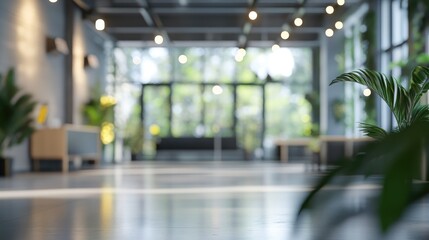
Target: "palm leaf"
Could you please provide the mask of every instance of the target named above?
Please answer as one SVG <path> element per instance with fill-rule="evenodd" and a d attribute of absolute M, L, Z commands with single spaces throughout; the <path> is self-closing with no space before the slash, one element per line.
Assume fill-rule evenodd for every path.
<path fill-rule="evenodd" d="M 388 133 L 383 129 L 375 125 L 370 124 L 366 123 L 361 123 L 360 122 L 359 127 L 364 134 L 369 137 L 371 137 L 377 140 L 381 140 L 385 138 L 386 137 Z"/>
<path fill-rule="evenodd" d="M 425 147 L 429 147 L 429 125 L 426 123 L 416 122 L 411 126 L 399 132 L 389 134 L 380 141 L 370 142 L 363 150 L 366 154 L 360 158 L 356 158 L 351 161 L 346 161 L 340 168 L 324 177 L 316 184 L 314 189 L 310 192 L 302 203 L 299 213 L 300 214 L 315 203 L 317 194 L 325 187 L 334 182 L 343 186 L 351 185 L 353 180 L 345 180 L 339 176 L 350 174 L 358 174 L 362 171 L 369 175 L 383 176 L 382 189 L 380 196 L 376 201 L 371 203 L 368 207 L 375 207 L 380 225 L 384 233 L 399 220 L 409 208 L 411 204 L 429 194 L 429 184 L 421 187 L 411 183 L 420 166 L 420 155 L 422 147 L 422 142 L 426 143 Z M 315 207 L 324 207 L 327 202 L 338 200 L 338 195 L 330 195 L 329 198 L 318 201 Z"/>
<path fill-rule="evenodd" d="M 414 107 L 412 111 L 411 116 L 410 124 L 420 122 L 429 122 L 429 106 L 427 105 L 418 105 Z"/>
<path fill-rule="evenodd" d="M 15 73 L 13 69 L 10 69 L 7 74 L 4 81 L 5 81 L 4 86 L 6 91 L 3 93 L 5 93 L 4 96 L 8 99 L 12 100 L 18 92 L 18 89 L 15 83 Z"/>
<path fill-rule="evenodd" d="M 429 89 L 429 68 L 427 67 L 421 66 L 417 66 L 413 71 L 411 76 L 409 90 L 409 96 L 413 103 L 413 104 L 417 104 L 420 100 L 421 97 L 423 93 L 427 92 Z"/>
<path fill-rule="evenodd" d="M 374 175 L 383 176 L 382 190 L 376 203 L 376 211 L 381 228 L 385 232 L 400 219 L 413 203 L 429 194 L 429 183 L 422 187 L 417 187 L 412 181 L 419 173 L 422 149 L 427 149 L 429 145 L 429 105 L 420 105 L 420 97 L 429 90 L 429 67 L 417 67 L 412 71 L 412 75 L 407 89 L 394 79 L 377 72 L 365 69 L 343 74 L 336 78 L 331 84 L 339 82 L 355 82 L 366 86 L 381 97 L 390 108 L 398 123 L 398 129 L 389 134 L 382 128 L 373 125 L 364 123 L 359 126 L 365 134 L 378 140 L 370 143 L 363 149 L 364 154 L 360 158 L 347 162 L 335 171 L 322 178 L 312 191 L 307 196 L 301 206 L 299 214 L 315 202 L 316 194 L 329 184 L 338 180 L 340 175 L 365 173 L 367 177 Z M 350 182 L 342 180 L 341 184 L 346 187 Z M 322 201 L 316 206 L 325 205 Z M 330 200 L 323 199 L 325 203 Z"/>
<path fill-rule="evenodd" d="M 340 82 L 352 82 L 361 84 L 366 86 L 381 97 L 391 109 L 397 121 L 400 125 L 402 127 L 400 123 L 403 123 L 407 118 L 409 110 L 412 105 L 409 98 L 406 90 L 397 80 L 392 77 L 388 77 L 381 73 L 367 69 L 360 69 L 351 72 L 342 74 L 332 81 L 330 85 Z"/>
<path fill-rule="evenodd" d="M 13 69 L 10 69 L 4 78 L 0 78 L 0 156 L 1 156 L 6 147 L 11 147 L 22 142 L 24 140 L 29 137 L 33 130 L 32 124 L 34 122 L 32 114 L 36 104 L 32 96 L 21 92 L 15 81 L 15 74 Z"/>
<path fill-rule="evenodd" d="M 383 231 L 387 231 L 389 227 L 395 223 L 403 214 L 408 205 L 408 199 L 411 193 L 412 183 L 411 179 L 413 173 L 412 168 L 413 164 L 411 164 L 407 161 L 403 161 L 409 159 L 418 158 L 419 152 L 409 146 L 399 155 L 389 157 L 396 157 L 392 165 L 388 169 L 385 175 L 379 203 L 378 212 L 380 225 Z"/>

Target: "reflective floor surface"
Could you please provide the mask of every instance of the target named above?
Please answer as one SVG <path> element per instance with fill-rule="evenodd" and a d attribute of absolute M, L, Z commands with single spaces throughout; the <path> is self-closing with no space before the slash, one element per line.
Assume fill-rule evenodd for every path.
<path fill-rule="evenodd" d="M 306 213 L 300 224 L 295 224 L 297 209 L 303 197 L 310 189 L 311 183 L 321 175 L 309 170 L 303 165 L 296 164 L 233 162 L 140 162 L 107 167 L 101 169 L 76 171 L 68 174 L 54 173 L 34 173 L 18 174 L 9 179 L 0 179 L 0 239 L 33 239 L 37 240 L 64 239 L 108 239 L 189 240 L 206 240 L 214 239 L 237 240 L 320 239 L 325 235 L 329 239 L 401 239 L 426 239 L 429 227 L 429 200 L 422 201 L 411 211 L 397 227 L 386 235 L 381 237 L 374 219 L 364 215 L 339 224 L 337 228 L 327 229 L 322 225 L 325 220 L 325 213 L 320 212 Z M 347 200 L 338 204 L 352 204 L 358 207 L 365 204 L 363 196 L 372 194 L 379 189 L 378 184 L 360 184 L 346 196 Z M 338 205 L 325 210 L 330 213 L 339 209 Z M 342 193 L 344 189 L 331 190 L 330 194 Z"/>

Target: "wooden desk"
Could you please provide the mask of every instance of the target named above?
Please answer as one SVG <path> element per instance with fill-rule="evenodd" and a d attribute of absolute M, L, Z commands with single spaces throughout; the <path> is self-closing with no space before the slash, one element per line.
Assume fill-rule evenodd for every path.
<path fill-rule="evenodd" d="M 294 138 L 292 139 L 277 139 L 275 142 L 276 145 L 280 147 L 280 161 L 283 162 L 288 162 L 289 146 L 303 146 L 308 147 L 312 140 L 311 138 Z"/>
<path fill-rule="evenodd" d="M 354 137 L 336 136 L 332 136 L 326 135 L 324 136 L 320 136 L 320 151 L 321 163 L 326 165 L 328 161 L 327 159 L 328 155 L 328 150 L 327 150 L 329 141 L 330 142 L 343 142 L 344 144 L 344 149 L 345 157 L 352 157 L 354 153 L 354 143 L 361 142 L 365 142 L 372 141 L 375 139 L 368 137 Z"/>
<path fill-rule="evenodd" d="M 319 137 L 320 153 L 321 163 L 327 165 L 327 146 L 329 142 L 344 142 L 344 151 L 346 157 L 352 157 L 354 153 L 353 146 L 354 148 L 354 143 L 371 141 L 374 139 L 367 137 L 356 137 L 334 136 L 329 136 L 327 135 Z M 289 146 L 301 146 L 308 147 L 314 139 L 310 138 L 295 138 L 290 139 L 277 139 L 275 142 L 276 145 L 280 147 L 280 158 L 281 162 L 288 162 L 288 158 Z"/>
<path fill-rule="evenodd" d="M 57 128 L 44 128 L 36 130 L 31 137 L 31 157 L 34 162 L 34 170 L 39 171 L 39 160 L 62 160 L 62 172 L 68 172 L 69 160 L 75 157 L 79 157 L 86 159 L 94 160 L 98 165 L 101 157 L 101 144 L 99 138 L 100 131 L 98 127 L 82 126 L 67 124 Z"/>

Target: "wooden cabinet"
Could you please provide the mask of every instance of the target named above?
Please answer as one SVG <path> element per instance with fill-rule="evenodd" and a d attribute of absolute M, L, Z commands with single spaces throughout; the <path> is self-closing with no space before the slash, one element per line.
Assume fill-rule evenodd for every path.
<path fill-rule="evenodd" d="M 62 172 L 68 172 L 69 161 L 75 157 L 80 157 L 83 159 L 94 160 L 97 164 L 100 162 L 101 154 L 101 144 L 99 138 L 100 129 L 96 127 L 66 124 L 58 128 L 45 128 L 36 130 L 31 137 L 31 157 L 34 163 L 34 168 L 37 172 L 39 169 L 39 160 L 62 160 Z"/>

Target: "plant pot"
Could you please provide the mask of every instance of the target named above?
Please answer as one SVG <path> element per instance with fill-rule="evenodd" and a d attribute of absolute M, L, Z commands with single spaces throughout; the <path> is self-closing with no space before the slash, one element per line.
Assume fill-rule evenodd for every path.
<path fill-rule="evenodd" d="M 0 157 L 0 177 L 8 177 L 12 176 L 12 167 L 13 159 L 9 157 Z"/>

